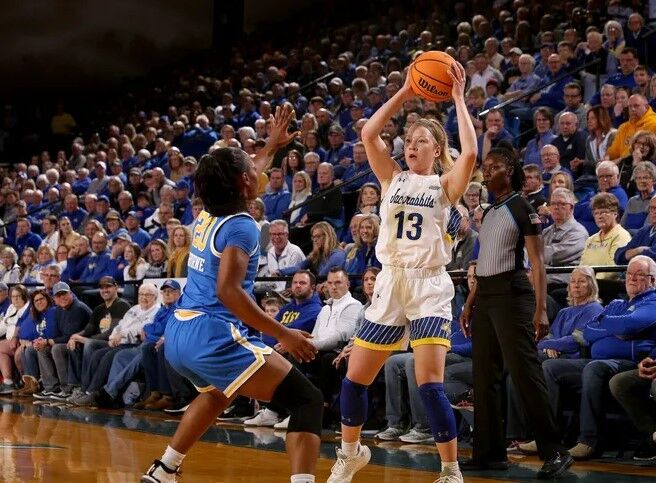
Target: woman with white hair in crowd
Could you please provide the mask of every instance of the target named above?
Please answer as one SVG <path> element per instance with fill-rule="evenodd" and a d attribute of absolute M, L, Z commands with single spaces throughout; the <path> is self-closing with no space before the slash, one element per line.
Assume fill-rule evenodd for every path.
<path fill-rule="evenodd" d="M 581 358 L 581 345 L 576 339 L 574 332 L 583 330 L 586 324 L 602 312 L 603 308 L 599 300 L 599 289 L 594 271 L 590 266 L 579 266 L 572 271 L 567 288 L 567 298 L 568 306 L 559 311 L 554 321 L 551 325 L 547 336 L 537 343 L 538 356 L 541 361 L 557 358 Z M 508 438 L 518 440 L 525 439 L 527 426 L 519 398 L 514 387 L 508 379 L 508 419 L 507 428 Z M 516 445 L 520 451 L 531 454 L 537 454 L 537 446 L 535 441 Z"/>

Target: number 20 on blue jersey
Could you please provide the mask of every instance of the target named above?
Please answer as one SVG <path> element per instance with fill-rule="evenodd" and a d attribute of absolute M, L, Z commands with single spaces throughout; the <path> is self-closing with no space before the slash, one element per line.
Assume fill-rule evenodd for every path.
<path fill-rule="evenodd" d="M 194 229 L 192 244 L 193 247 L 200 251 L 205 250 L 215 218 L 205 211 L 202 211 L 199 215 L 196 223 Z"/>

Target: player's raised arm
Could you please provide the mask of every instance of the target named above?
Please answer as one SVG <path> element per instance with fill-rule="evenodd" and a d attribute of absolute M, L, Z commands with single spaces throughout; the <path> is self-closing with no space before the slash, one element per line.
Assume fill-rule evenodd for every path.
<path fill-rule="evenodd" d="M 270 134 L 267 138 L 265 145 L 253 159 L 256 171 L 258 176 L 269 168 L 269 166 L 277 150 L 285 146 L 291 142 L 293 138 L 297 136 L 298 132 L 289 133 L 287 130 L 290 122 L 295 116 L 295 112 L 291 103 L 286 103 L 282 106 L 278 106 L 273 116 L 267 122 L 272 122 Z"/>
<path fill-rule="evenodd" d="M 453 82 L 452 94 L 457 116 L 459 136 L 461 147 L 461 153 L 451 170 L 443 176 L 443 183 L 448 199 L 454 202 L 462 197 L 469 183 L 475 165 L 477 152 L 477 143 L 476 134 L 465 102 L 464 93 L 466 81 L 465 70 L 459 62 L 453 62 L 448 72 Z"/>
<path fill-rule="evenodd" d="M 380 136 L 386 122 L 394 116 L 399 111 L 406 100 L 412 99 L 415 95 L 410 86 L 410 76 L 406 75 L 406 80 L 402 88 L 398 90 L 396 94 L 381 106 L 365 124 L 362 130 L 361 135 L 370 165 L 374 173 L 381 184 L 382 190 L 384 192 L 395 174 L 401 171 L 401 167 L 393 160 L 385 143 Z"/>

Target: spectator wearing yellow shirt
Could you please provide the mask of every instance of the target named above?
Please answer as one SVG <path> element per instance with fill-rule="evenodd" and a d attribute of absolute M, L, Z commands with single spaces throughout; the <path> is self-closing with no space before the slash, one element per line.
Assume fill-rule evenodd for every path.
<path fill-rule="evenodd" d="M 76 122 L 72 115 L 64 110 L 64 105 L 60 103 L 57 106 L 56 112 L 51 119 L 51 128 L 53 135 L 60 136 L 68 136 L 74 134 L 74 131 L 77 126 Z"/>
<path fill-rule="evenodd" d="M 637 132 L 643 130 L 656 132 L 656 113 L 651 109 L 645 96 L 641 94 L 634 94 L 629 99 L 629 120 L 621 124 L 613 141 L 607 152 L 607 158 L 617 163 L 630 154 L 629 150 L 631 140 Z"/>
<path fill-rule="evenodd" d="M 580 264 L 589 266 L 604 265 L 615 265 L 614 255 L 617 250 L 627 244 L 631 239 L 631 235 L 618 223 L 619 205 L 617 197 L 611 193 L 602 192 L 594 196 L 591 201 L 591 206 L 594 219 L 599 231 L 587 239 L 584 250 L 581 257 Z M 605 280 L 617 279 L 618 273 L 599 273 L 596 278 Z"/>

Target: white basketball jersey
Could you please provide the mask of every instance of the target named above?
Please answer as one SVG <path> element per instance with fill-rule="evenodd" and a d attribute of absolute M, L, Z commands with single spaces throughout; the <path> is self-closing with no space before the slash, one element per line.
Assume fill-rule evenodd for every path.
<path fill-rule="evenodd" d="M 451 206 L 441 186 L 439 175 L 423 176 L 406 170 L 394 176 L 384 197 L 381 201 L 381 225 L 375 253 L 382 264 L 402 268 L 436 268 L 446 266 L 451 260 L 453 241 L 447 229 Z"/>

